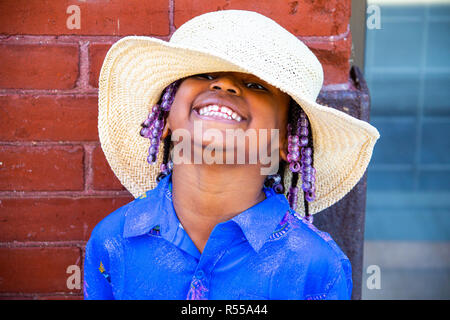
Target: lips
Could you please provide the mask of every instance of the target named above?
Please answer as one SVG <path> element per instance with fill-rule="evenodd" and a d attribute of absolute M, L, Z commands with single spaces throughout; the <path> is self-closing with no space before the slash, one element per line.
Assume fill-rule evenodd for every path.
<path fill-rule="evenodd" d="M 197 114 L 203 117 L 222 119 L 237 122 L 245 121 L 246 118 L 241 112 L 237 106 L 223 99 L 207 99 L 195 105 L 193 109 Z"/>
<path fill-rule="evenodd" d="M 235 112 L 228 108 L 229 107 L 214 105 L 207 105 L 209 106 L 200 107 L 200 108 L 196 110 L 200 115 L 210 117 L 216 117 L 229 120 L 234 120 L 238 122 L 242 121 L 242 117 Z"/>

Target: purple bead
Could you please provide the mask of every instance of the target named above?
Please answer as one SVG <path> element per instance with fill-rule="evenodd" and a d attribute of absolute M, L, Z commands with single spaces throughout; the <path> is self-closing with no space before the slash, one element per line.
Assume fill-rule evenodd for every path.
<path fill-rule="evenodd" d="M 316 197 L 314 192 L 306 192 L 305 195 L 305 199 L 309 202 L 310 202 L 314 201 Z"/>
<path fill-rule="evenodd" d="M 310 182 L 313 181 L 313 176 L 310 174 L 304 174 L 302 178 L 303 182 L 304 181 Z"/>
<path fill-rule="evenodd" d="M 160 170 L 161 172 L 165 172 L 167 169 L 166 164 L 162 163 L 160 166 Z"/>
<path fill-rule="evenodd" d="M 154 155 L 149 155 L 147 158 L 147 162 L 151 164 L 153 164 L 156 160 L 156 156 Z"/>
<path fill-rule="evenodd" d="M 161 109 L 167 111 L 170 109 L 170 105 L 168 101 L 163 101 L 161 105 Z"/>
<path fill-rule="evenodd" d="M 152 109 L 153 114 L 155 114 L 159 113 L 160 106 L 157 104 L 155 104 Z"/>
<path fill-rule="evenodd" d="M 297 203 L 297 198 L 294 199 L 293 197 L 289 202 L 291 208 L 293 208 L 295 210 Z"/>
<path fill-rule="evenodd" d="M 154 128 L 158 128 L 162 127 L 163 124 L 163 120 L 156 120 L 154 123 Z"/>
<path fill-rule="evenodd" d="M 168 101 L 170 98 L 172 94 L 172 91 L 170 90 L 168 90 L 163 96 L 162 100 L 164 101 Z"/>
<path fill-rule="evenodd" d="M 305 127 L 300 127 L 298 131 L 299 135 L 304 136 L 308 136 L 309 132 L 307 128 Z"/>
<path fill-rule="evenodd" d="M 153 138 L 154 136 L 155 138 L 159 137 L 160 133 L 160 130 L 156 128 L 154 128 L 151 133 Z"/>
<path fill-rule="evenodd" d="M 291 144 L 297 144 L 299 141 L 299 137 L 296 135 L 290 135 L 288 138 L 288 142 Z"/>
<path fill-rule="evenodd" d="M 159 144 L 159 140 L 156 138 L 152 138 L 151 141 L 151 145 L 155 145 L 155 146 Z"/>
<path fill-rule="evenodd" d="M 308 121 L 306 118 L 301 118 L 303 119 L 299 119 L 298 123 L 300 127 L 308 127 L 309 122 Z"/>
<path fill-rule="evenodd" d="M 307 165 L 311 165 L 312 161 L 312 158 L 309 156 L 303 156 L 301 160 L 301 161 L 304 166 Z"/>
<path fill-rule="evenodd" d="M 150 129 L 146 127 L 143 127 L 140 131 L 140 135 L 143 137 L 147 137 L 147 136 L 150 131 Z"/>
<path fill-rule="evenodd" d="M 296 172 L 300 171 L 301 167 L 301 165 L 297 162 L 291 162 L 289 166 L 289 168 L 292 172 Z"/>
<path fill-rule="evenodd" d="M 150 127 L 152 123 L 152 120 L 149 118 L 147 118 L 143 123 L 142 125 L 146 127 Z"/>
<path fill-rule="evenodd" d="M 297 198 L 293 197 L 292 197 L 288 199 L 288 201 L 291 207 L 297 203 Z"/>
<path fill-rule="evenodd" d="M 288 201 L 289 203 L 291 208 L 295 210 L 296 204 L 297 204 L 298 194 L 298 188 L 292 188 L 292 186 L 289 190 L 288 195 Z"/>
<path fill-rule="evenodd" d="M 311 156 L 312 154 L 312 149 L 308 147 L 304 148 L 302 148 L 301 153 L 304 156 Z"/>
<path fill-rule="evenodd" d="M 308 145 L 308 141 L 309 141 L 307 137 L 305 136 L 303 136 L 301 137 L 299 142 L 300 146 L 304 147 Z"/>
<path fill-rule="evenodd" d="M 173 169 L 173 161 L 169 160 L 168 163 L 168 169 L 171 170 Z"/>
<path fill-rule="evenodd" d="M 293 195 L 287 200 L 291 203 L 297 203 L 298 197 L 297 195 Z"/>
<path fill-rule="evenodd" d="M 306 181 L 305 180 L 302 184 L 302 187 L 303 191 L 307 192 L 308 191 L 311 189 L 311 183 Z"/>
<path fill-rule="evenodd" d="M 288 147 L 288 152 L 290 153 L 295 152 L 299 152 L 299 146 L 295 144 L 289 144 Z"/>
<path fill-rule="evenodd" d="M 314 174 L 315 172 L 314 168 L 312 166 L 308 165 L 304 165 L 303 168 L 303 170 L 302 170 L 304 174 Z"/>
<path fill-rule="evenodd" d="M 289 153 L 287 157 L 288 162 L 298 162 L 299 158 L 300 157 L 299 152 L 292 152 L 294 153 Z"/>
<path fill-rule="evenodd" d="M 149 154 L 151 155 L 155 155 L 157 152 L 158 151 L 156 147 L 152 145 L 149 149 Z"/>
<path fill-rule="evenodd" d="M 300 114 L 300 118 L 305 119 L 306 118 L 306 114 L 302 111 Z"/>
<path fill-rule="evenodd" d="M 280 193 L 282 193 L 284 190 L 283 186 L 281 184 L 277 184 L 273 187 L 275 191 L 275 192 Z"/>
<path fill-rule="evenodd" d="M 272 178 L 274 182 L 274 184 L 279 184 L 281 181 L 281 176 L 277 174 L 275 175 L 270 176 L 271 180 Z"/>

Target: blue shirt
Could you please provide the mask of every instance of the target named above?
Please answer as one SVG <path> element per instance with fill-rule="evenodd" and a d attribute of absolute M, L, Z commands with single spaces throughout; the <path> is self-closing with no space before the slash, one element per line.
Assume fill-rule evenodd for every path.
<path fill-rule="evenodd" d="M 235 300 L 274 299 L 278 300 L 299 299 L 350 299 L 352 290 L 351 267 L 349 260 L 327 233 L 318 230 L 289 207 L 286 197 L 270 188 L 264 188 L 266 199 L 227 221 L 217 224 L 212 231 L 202 253 L 196 247 L 180 223 L 173 206 L 171 188 L 171 174 L 162 179 L 156 188 L 113 212 L 105 218 L 95 227 L 87 244 L 84 265 L 84 299 L 140 299 L 175 300 L 194 299 Z"/>

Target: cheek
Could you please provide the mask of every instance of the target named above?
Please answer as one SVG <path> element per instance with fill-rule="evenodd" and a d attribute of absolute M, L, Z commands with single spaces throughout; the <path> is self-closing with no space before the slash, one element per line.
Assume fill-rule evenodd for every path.
<path fill-rule="evenodd" d="M 170 128 L 173 130 L 177 128 L 183 127 L 183 124 L 189 116 L 192 102 L 193 98 L 192 90 L 182 84 L 179 88 L 176 94 L 167 119 Z"/>
<path fill-rule="evenodd" d="M 287 124 L 287 115 L 284 111 L 280 106 L 271 104 L 272 105 L 265 105 L 259 104 L 260 108 L 254 111 L 259 115 L 254 117 L 255 122 L 255 126 L 262 128 L 273 129 L 280 129 L 280 135 L 282 131 L 284 131 Z"/>

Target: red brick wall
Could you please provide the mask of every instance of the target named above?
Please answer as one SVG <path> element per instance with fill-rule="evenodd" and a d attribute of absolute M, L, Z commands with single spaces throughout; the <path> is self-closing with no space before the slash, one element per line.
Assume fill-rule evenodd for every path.
<path fill-rule="evenodd" d="M 325 90 L 347 87 L 351 46 L 349 23 L 351 9 L 350 0 L 290 1 L 256 0 L 101 0 L 95 1 L 61 0 L 6 0 L 0 2 L 0 289 L 0 299 L 82 299 L 82 290 L 67 285 L 68 278 L 74 274 L 65 272 L 70 265 L 82 266 L 85 244 L 93 227 L 106 215 L 133 199 L 121 185 L 110 169 L 99 145 L 97 127 L 97 92 L 99 71 L 104 57 L 110 45 L 125 35 L 145 35 L 167 40 L 176 29 L 190 18 L 209 11 L 233 9 L 253 10 L 272 18 L 301 39 L 313 50 L 323 64 L 325 75 Z M 80 29 L 69 28 L 76 12 L 79 7 Z"/>

